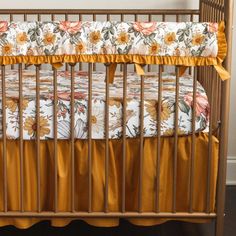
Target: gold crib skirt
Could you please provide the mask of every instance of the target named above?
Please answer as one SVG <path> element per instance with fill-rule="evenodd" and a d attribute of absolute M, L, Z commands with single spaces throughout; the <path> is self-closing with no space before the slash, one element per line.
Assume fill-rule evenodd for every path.
<path fill-rule="evenodd" d="M 206 203 L 206 198 L 208 158 L 208 134 L 201 133 L 196 136 L 196 147 L 194 171 L 193 211 L 200 212 L 205 211 Z M 157 138 L 144 138 L 144 145 L 143 172 L 143 189 L 142 193 L 143 205 L 143 212 L 148 212 L 155 211 L 156 181 Z M 188 211 L 189 207 L 189 174 L 191 150 L 191 136 L 186 136 L 178 138 L 177 186 L 176 203 L 177 211 L 184 212 Z M 163 212 L 171 212 L 172 206 L 173 168 L 173 163 L 174 139 L 170 137 L 161 138 L 160 183 L 160 210 Z M 54 145 L 52 140 L 40 142 L 41 196 L 41 206 L 43 211 L 52 211 L 54 206 Z M 75 209 L 78 211 L 88 211 L 88 146 L 86 140 L 76 140 L 75 145 Z M 110 140 L 109 143 L 109 212 L 116 212 L 121 210 L 122 167 L 122 140 Z M 66 140 L 58 140 L 58 211 L 70 211 L 71 203 L 71 162 L 70 141 Z M 105 165 L 105 140 L 92 140 L 92 211 L 103 211 L 104 207 Z M 139 173 L 139 139 L 127 139 L 126 176 L 126 211 L 137 211 L 138 207 L 138 201 L 139 183 L 138 179 Z M 24 141 L 24 211 L 37 211 L 37 193 L 36 148 L 34 141 Z M 16 140 L 7 140 L 7 171 L 8 193 L 8 211 L 14 211 L 20 210 L 20 169 L 19 142 Z M 210 182 L 211 187 L 210 194 L 210 208 L 211 212 L 215 212 L 215 203 L 218 161 L 218 140 L 213 136 L 212 147 L 211 177 Z M 19 228 L 25 228 L 29 227 L 37 222 L 46 219 L 36 218 L 9 218 L 5 217 L 0 219 L 0 226 L 13 225 Z M 111 226 L 116 226 L 120 223 L 118 218 L 94 219 L 83 219 L 91 225 L 108 227 Z M 129 219 L 133 224 L 146 226 L 163 223 L 169 219 L 136 219 Z M 3 159 L 1 154 L 0 165 L 0 210 L 3 211 Z M 71 222 L 71 218 L 55 219 L 50 219 L 53 226 L 64 226 Z M 184 219 L 193 222 L 202 222 L 201 220 L 191 219 Z M 0 143 L 0 153 L 2 153 L 2 143 Z"/>

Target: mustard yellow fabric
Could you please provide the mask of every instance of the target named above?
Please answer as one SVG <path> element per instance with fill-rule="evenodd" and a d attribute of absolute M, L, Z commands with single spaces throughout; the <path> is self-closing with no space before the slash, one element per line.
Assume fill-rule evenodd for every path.
<path fill-rule="evenodd" d="M 206 193 L 208 153 L 208 135 L 204 133 L 196 134 L 196 151 L 194 159 L 194 189 L 193 210 L 199 212 L 204 211 L 206 206 Z M 174 141 L 173 137 L 166 137 L 161 139 L 160 182 L 160 210 L 163 212 L 170 212 L 172 207 L 173 161 Z M 143 212 L 155 211 L 155 180 L 156 174 L 157 138 L 144 138 L 144 145 L 143 172 Z M 75 140 L 75 207 L 77 211 L 87 211 L 88 201 L 88 149 L 87 140 Z M 53 141 L 41 141 L 40 145 L 41 159 L 41 204 L 43 212 L 53 210 L 54 188 L 54 148 Z M 177 198 L 177 211 L 186 212 L 189 206 L 189 194 L 188 190 L 191 147 L 191 136 L 179 137 L 178 144 Z M 121 211 L 122 140 L 109 140 L 109 212 Z M 58 140 L 58 211 L 69 211 L 71 203 L 71 185 L 70 183 L 71 173 L 70 140 Z M 105 178 L 104 168 L 105 158 L 105 140 L 92 140 L 92 211 L 103 211 Z M 126 184 L 126 211 L 137 211 L 138 205 L 138 195 L 139 155 L 139 139 L 127 139 Z M 17 140 L 7 140 L 7 159 L 8 205 L 8 211 L 15 211 L 20 209 L 20 171 L 19 144 Z M 37 211 L 37 193 L 36 150 L 34 141 L 24 141 L 24 203 L 26 211 Z M 215 212 L 215 199 L 218 163 L 218 140 L 213 136 L 212 145 L 211 175 L 210 180 L 211 187 L 210 196 L 210 208 L 211 212 Z M 39 221 L 44 219 L 24 218 L 0 218 L 0 226 L 13 225 L 19 228 L 27 228 Z M 107 219 L 83 219 L 90 224 L 97 226 L 115 226 L 119 224 L 119 219 L 115 218 Z M 129 219 L 130 222 L 137 225 L 150 225 L 159 224 L 169 219 Z M 66 219 L 51 219 L 52 226 L 66 226 L 72 219 Z M 1 190 L 0 195 L 0 210 L 3 211 L 3 193 Z M 3 176 L 3 159 L 1 155 L 0 164 L 0 175 Z M 205 220 L 184 219 L 193 222 L 204 222 Z M 0 178 L 0 188 L 3 189 L 3 178 Z M 0 153 L 2 153 L 2 142 L 0 145 Z"/>
<path fill-rule="evenodd" d="M 35 64 L 35 65 L 39 64 L 48 63 L 53 65 L 58 68 L 62 65 L 60 63 L 90 62 L 93 63 L 125 63 L 148 64 L 157 64 L 174 65 L 197 66 L 217 65 L 218 61 L 216 57 L 199 57 L 177 56 L 160 56 L 144 55 L 122 54 L 101 54 L 91 55 L 77 54 L 75 55 L 63 55 L 41 56 L 4 56 L 0 57 L 0 64 L 4 65 L 22 63 L 31 64 Z"/>

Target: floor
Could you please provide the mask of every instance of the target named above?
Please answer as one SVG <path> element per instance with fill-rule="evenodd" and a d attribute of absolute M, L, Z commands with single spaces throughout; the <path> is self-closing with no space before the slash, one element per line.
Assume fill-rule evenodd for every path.
<path fill-rule="evenodd" d="M 85 236 L 119 236 L 123 235 L 134 236 L 177 236 L 214 236 L 214 223 L 208 224 L 194 224 L 179 222 L 169 222 L 160 226 L 146 227 L 140 227 L 134 226 L 130 224 L 126 221 L 122 220 L 119 227 L 109 228 L 98 228 L 89 226 L 85 223 L 81 221 L 75 221 L 70 224 L 66 227 L 62 228 L 55 228 L 50 226 L 48 222 L 42 222 L 35 225 L 29 229 L 25 230 L 19 230 L 12 226 L 8 227 L 4 227 L 0 229 L 0 236 L 33 236 L 37 236 L 41 235 L 46 236 L 64 236 L 68 235 L 73 236 L 78 235 Z M 225 231 L 224 236 L 236 236 L 236 186 L 228 186 L 226 196 L 226 208 L 225 227 Z"/>

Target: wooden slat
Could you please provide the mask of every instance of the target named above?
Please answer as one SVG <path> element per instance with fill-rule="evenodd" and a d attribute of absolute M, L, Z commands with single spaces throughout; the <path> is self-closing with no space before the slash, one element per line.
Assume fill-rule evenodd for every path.
<path fill-rule="evenodd" d="M 148 21 L 151 22 L 152 22 L 152 14 L 149 14 L 148 17 Z M 152 71 L 151 70 L 151 65 L 148 65 L 148 72 Z"/>
<path fill-rule="evenodd" d="M 89 63 L 88 72 L 88 196 L 89 194 L 88 203 L 88 212 L 92 213 L 92 63 Z"/>
<path fill-rule="evenodd" d="M 210 213 L 210 203 L 211 198 L 210 194 L 211 190 L 211 184 L 212 163 L 211 165 L 212 159 L 212 142 L 213 118 L 213 111 L 214 110 L 210 109 L 209 127 L 209 134 L 208 151 L 208 160 L 207 177 L 207 185 L 206 202 L 206 213 Z M 214 106 L 214 88 L 215 87 L 211 86 L 210 93 L 210 107 L 213 108 Z M 213 67 L 212 67 L 208 69 L 211 70 L 209 69 L 213 70 Z"/>
<path fill-rule="evenodd" d="M 140 143 L 140 148 L 139 153 L 140 151 L 139 162 L 139 195 L 138 210 L 140 214 L 142 211 L 142 204 L 143 182 L 143 158 L 144 152 L 143 154 L 144 136 L 144 77 L 142 74 L 141 79 L 141 83 L 140 100 L 141 98 L 140 105 Z"/>
<path fill-rule="evenodd" d="M 158 101 L 157 120 L 157 157 L 156 166 L 157 164 L 156 171 L 156 212 L 159 213 L 160 211 L 159 206 L 160 192 L 160 166 L 161 148 L 161 116 L 162 98 L 162 76 L 163 66 L 161 65 L 159 65 L 158 88 Z"/>
<path fill-rule="evenodd" d="M 13 18 L 14 14 L 12 12 L 10 15 L 10 22 L 14 21 L 13 20 Z M 12 71 L 14 69 L 14 65 L 12 63 L 11 67 Z"/>
<path fill-rule="evenodd" d="M 194 180 L 195 172 L 194 174 L 195 158 L 194 160 L 195 154 L 195 147 L 196 139 L 195 132 L 196 114 L 196 99 L 197 81 L 197 72 L 196 68 L 194 68 L 193 87 L 193 97 L 192 116 L 192 137 L 191 148 L 191 152 L 189 174 L 189 212 L 192 213 L 193 211 L 193 198 L 194 184 Z"/>
<path fill-rule="evenodd" d="M 23 93 L 22 88 L 23 90 L 22 75 L 22 64 L 19 64 L 18 71 L 19 75 L 19 145 L 20 163 L 20 208 L 23 213 L 24 210 L 24 169 L 23 144 Z"/>
<path fill-rule="evenodd" d="M 2 131 L 3 147 L 2 151 L 3 163 L 3 189 L 4 207 L 4 212 L 7 212 L 8 210 L 8 203 L 7 194 L 8 190 L 7 171 L 7 163 L 6 142 L 6 108 L 6 93 L 5 74 L 5 65 L 3 65 L 1 66 L 2 92 Z"/>
<path fill-rule="evenodd" d="M 122 114 L 123 119 L 122 132 L 123 132 L 122 139 L 122 210 L 123 214 L 125 212 L 126 198 L 126 125 L 127 117 L 126 113 L 127 107 L 127 64 L 124 64 L 123 77 L 123 109 Z"/>
<path fill-rule="evenodd" d="M 58 107 L 57 106 L 58 102 L 57 87 L 57 69 L 54 68 L 53 73 L 53 79 L 54 95 L 54 99 L 53 114 L 54 118 L 53 118 L 54 136 L 54 212 L 57 212 L 58 210 L 58 183 L 57 179 L 58 173 L 57 168 L 58 170 L 58 149 L 57 145 L 58 137 L 58 133 L 57 135 L 58 130 L 57 121 L 58 123 L 57 116 L 57 111 Z"/>
<path fill-rule="evenodd" d="M 109 198 L 108 200 L 109 192 L 109 67 L 110 66 L 106 65 L 106 89 L 105 108 L 105 204 L 104 209 L 105 207 L 105 212 L 108 212 L 109 210 L 109 203 L 108 205 Z"/>
<path fill-rule="evenodd" d="M 70 112 L 71 118 L 71 128 L 70 126 L 71 132 L 71 172 L 71 212 L 75 212 L 75 163 L 74 165 L 75 161 L 75 139 L 74 131 L 75 125 L 75 116 L 74 118 L 75 112 L 75 105 L 74 92 L 75 80 L 74 82 L 75 72 L 75 64 L 70 64 L 71 68 L 71 105 L 70 103 L 71 108 Z"/>
<path fill-rule="evenodd" d="M 39 65 L 36 65 L 36 150 L 37 168 L 37 208 L 39 213 L 41 210 L 41 183 L 40 164 L 41 166 L 40 159 L 40 70 Z"/>
<path fill-rule="evenodd" d="M 79 62 L 79 70 L 82 71 L 83 69 L 83 63 L 81 62 Z M 83 15 L 81 14 L 79 14 L 79 21 L 83 21 Z"/>
<path fill-rule="evenodd" d="M 179 107 L 178 109 L 179 101 L 179 68 L 177 65 L 175 70 L 176 74 L 176 85 L 175 104 L 175 112 L 174 131 L 174 152 L 173 177 L 173 184 L 172 203 L 172 212 L 175 213 L 176 213 L 176 200 L 177 176 L 177 161 L 178 155 L 177 157 L 178 147 L 178 125 Z"/>
<path fill-rule="evenodd" d="M 96 21 L 97 20 L 96 15 L 97 14 L 93 14 L 93 21 Z M 96 71 L 96 63 L 93 63 L 93 71 Z"/>
<path fill-rule="evenodd" d="M 69 19 L 68 15 L 69 14 L 65 13 L 65 21 L 68 21 Z M 65 67 L 66 71 L 69 71 L 69 64 L 67 63 L 65 64 L 66 68 Z"/>

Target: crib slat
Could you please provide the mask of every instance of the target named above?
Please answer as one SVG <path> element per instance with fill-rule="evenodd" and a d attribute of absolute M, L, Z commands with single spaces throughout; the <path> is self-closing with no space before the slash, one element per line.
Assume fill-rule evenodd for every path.
<path fill-rule="evenodd" d="M 68 18 L 68 14 L 66 12 L 65 17 L 65 21 L 66 21 L 70 20 Z M 67 62 L 66 65 L 66 71 L 69 71 L 69 66 Z"/>
<path fill-rule="evenodd" d="M 105 212 L 109 212 L 108 199 L 109 201 L 108 196 L 109 190 L 108 192 L 109 184 L 109 146 L 109 65 L 106 65 L 106 91 L 105 110 Z"/>
<path fill-rule="evenodd" d="M 150 13 L 148 16 L 148 21 L 151 22 L 152 22 L 152 15 Z M 151 70 L 151 65 L 149 63 L 148 68 L 148 72 L 152 71 Z"/>
<path fill-rule="evenodd" d="M 88 202 L 88 212 L 92 212 L 92 63 L 89 63 L 88 72 L 88 187 L 89 185 L 88 194 L 89 195 Z"/>
<path fill-rule="evenodd" d="M 212 152 L 212 142 L 213 118 L 213 112 L 211 108 L 210 110 L 209 127 L 209 134 L 208 151 L 208 160 L 207 177 L 207 185 L 206 202 L 207 202 L 206 207 L 206 213 L 210 213 L 210 204 L 211 194 L 210 196 L 211 186 L 210 182 L 211 180 L 211 172 Z M 210 107 L 213 108 L 214 106 L 214 87 L 212 86 L 210 86 Z M 210 69 L 209 67 L 209 71 L 213 71 L 213 67 L 211 67 Z"/>
<path fill-rule="evenodd" d="M 197 83 L 197 71 L 195 67 L 194 68 L 193 87 L 193 98 L 192 117 L 192 131 L 191 150 L 190 164 L 189 177 L 189 212 L 192 213 L 193 211 L 193 199 L 194 181 L 194 166 L 195 148 L 196 138 L 195 133 L 196 111 L 196 101 Z"/>
<path fill-rule="evenodd" d="M 37 204 L 38 212 L 42 211 L 41 210 L 41 184 L 40 165 L 40 126 L 40 69 L 39 65 L 36 65 L 36 149 L 37 167 Z"/>
<path fill-rule="evenodd" d="M 93 71 L 96 71 L 96 63 L 93 63 Z M 96 14 L 93 14 L 93 21 L 96 21 L 97 17 L 96 19 Z"/>
<path fill-rule="evenodd" d="M 122 148 L 123 152 L 122 157 L 123 157 L 122 162 L 122 210 L 123 214 L 125 212 L 126 198 L 126 192 L 125 190 L 126 186 L 125 182 L 126 184 L 126 125 L 127 117 L 126 113 L 127 107 L 127 64 L 124 64 L 123 77 L 123 129 L 122 127 L 123 134 L 122 139 L 123 137 Z"/>
<path fill-rule="evenodd" d="M 179 22 L 179 16 L 181 15 L 177 14 L 176 15 L 176 22 Z"/>
<path fill-rule="evenodd" d="M 175 113 L 174 130 L 174 158 L 173 175 L 173 191 L 172 195 L 173 199 L 172 201 L 173 205 L 172 208 L 172 212 L 175 213 L 176 211 L 176 194 L 177 176 L 177 161 L 178 143 L 178 120 L 179 112 L 178 108 L 179 98 L 179 68 L 177 65 L 175 69 L 176 75 L 176 86 L 175 103 Z"/>
<path fill-rule="evenodd" d="M 74 80 L 75 74 L 75 64 L 70 64 L 71 68 L 71 102 L 70 106 L 71 110 L 70 109 L 71 121 L 70 127 L 71 131 L 71 211 L 74 212 L 75 212 L 75 167 L 74 163 L 75 161 L 75 157 L 74 153 L 75 149 L 74 144 L 75 140 L 74 133 L 75 123 L 74 116 L 75 110 L 74 92 L 74 88 L 75 84 Z"/>
<path fill-rule="evenodd" d="M 20 163 L 20 206 L 21 204 L 20 208 L 23 213 L 24 210 L 24 174 L 23 172 L 24 168 L 23 149 L 23 94 L 22 87 L 23 89 L 22 78 L 22 64 L 19 64 L 18 70 L 19 76 L 19 145 Z"/>
<path fill-rule="evenodd" d="M 159 197 L 160 183 L 160 165 L 161 147 L 161 115 L 162 97 L 162 76 L 163 66 L 161 65 L 159 65 L 159 69 L 158 88 L 158 102 L 157 121 L 157 157 L 156 166 L 157 164 L 156 171 L 156 212 L 158 213 L 160 212 L 159 205 L 159 201 L 160 195 Z"/>
<path fill-rule="evenodd" d="M 13 14 L 10 14 L 10 20 L 12 23 L 13 19 Z M 11 66 L 11 70 L 13 70 L 14 69 L 14 65 L 12 64 Z"/>
<path fill-rule="evenodd" d="M 58 137 L 57 133 L 58 129 L 57 122 L 57 106 L 58 102 L 57 87 L 57 69 L 54 68 L 53 71 L 53 78 L 54 100 L 53 113 L 54 119 L 53 117 L 54 135 L 54 212 L 57 212 L 58 200 L 58 183 L 57 179 L 58 171 L 57 172 L 58 164 L 58 150 L 57 145 Z"/>
<path fill-rule="evenodd" d="M 139 201 L 138 206 L 139 210 L 138 210 L 140 214 L 142 211 L 142 195 L 143 191 L 142 187 L 143 183 L 143 154 L 144 136 L 144 77 L 142 74 L 141 79 L 141 84 L 140 99 L 141 99 L 140 106 L 140 149 L 139 169 Z"/>
<path fill-rule="evenodd" d="M 124 14 L 121 14 L 120 17 L 122 23 L 124 20 Z M 123 64 L 121 62 L 120 67 L 120 71 L 124 70 L 123 69 Z"/>
<path fill-rule="evenodd" d="M 83 70 L 83 63 L 81 62 L 79 62 L 79 69 L 80 71 Z M 79 21 L 82 21 L 83 19 L 83 15 L 81 14 L 79 14 Z"/>
<path fill-rule="evenodd" d="M 5 65 L 3 65 L 1 66 L 2 84 L 2 129 L 3 147 L 3 154 L 2 152 L 3 158 L 3 177 L 4 181 L 3 185 L 4 211 L 5 212 L 9 211 L 8 210 L 8 204 L 7 193 L 8 189 L 7 176 L 7 162 L 6 143 L 6 108 L 5 110 L 6 104 L 6 93 L 5 74 Z"/>
<path fill-rule="evenodd" d="M 166 20 L 166 14 L 162 14 L 162 21 L 165 22 Z"/>

